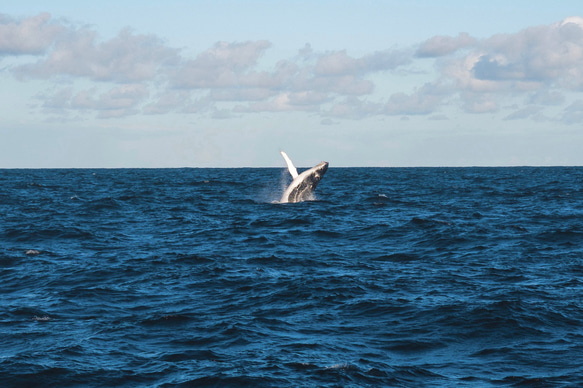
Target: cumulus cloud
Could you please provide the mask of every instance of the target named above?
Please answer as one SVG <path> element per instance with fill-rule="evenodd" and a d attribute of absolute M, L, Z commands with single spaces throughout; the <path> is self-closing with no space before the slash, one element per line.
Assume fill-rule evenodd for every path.
<path fill-rule="evenodd" d="M 34 55 L 41 54 L 47 50 L 54 42 L 55 38 L 65 30 L 65 27 L 50 22 L 51 16 L 47 13 L 43 13 L 36 16 L 21 20 L 15 20 L 0 14 L 0 55 L 20 55 L 29 54 Z"/>
<path fill-rule="evenodd" d="M 475 79 L 515 85 L 521 83 L 529 83 L 538 88 L 549 85 L 559 86 L 567 89 L 580 90 L 583 86 L 583 30 L 583 18 L 568 18 L 561 22 L 543 26 L 531 27 L 514 34 L 506 34 L 496 35 L 481 42 L 478 47 L 480 54 L 473 64 L 471 71 Z"/>
<path fill-rule="evenodd" d="M 417 88 L 413 92 L 397 91 L 388 97 L 382 110 L 369 114 L 408 115 L 429 115 L 437 113 L 444 104 L 455 104 L 464 112 L 473 114 L 494 113 L 503 110 L 501 102 L 523 95 L 528 104 L 533 105 L 507 115 L 508 119 L 524 118 L 537 119 L 544 117 L 541 112 L 544 107 L 562 105 L 565 100 L 565 92 L 583 90 L 583 18 L 572 17 L 554 24 L 531 27 L 512 34 L 500 34 L 484 39 L 477 39 L 466 33 L 461 33 L 456 36 L 435 36 L 422 43 L 413 54 L 405 50 L 380 52 L 359 58 L 350 57 L 345 51 L 332 52 L 319 56 L 315 67 L 316 81 L 320 81 L 325 77 L 350 75 L 363 82 L 359 89 L 341 91 L 345 95 L 363 96 L 372 93 L 375 84 L 366 85 L 367 79 L 361 76 L 368 72 L 392 69 L 412 63 L 413 58 L 434 58 L 438 76 L 435 80 Z M 571 122 L 578 117 L 576 108 L 572 107 L 565 114 L 564 122 Z M 338 104 L 336 111 L 340 117 L 349 111 L 346 104 Z"/>
<path fill-rule="evenodd" d="M 446 105 L 473 114 L 502 112 L 508 120 L 545 118 L 544 109 L 550 106 L 564 111 L 557 116 L 565 123 L 583 121 L 579 103 L 564 107 L 569 93 L 580 93 L 583 89 L 583 18 L 571 17 L 553 24 L 530 27 L 518 32 L 477 39 L 464 32 L 454 36 L 433 36 L 415 47 L 380 50 L 360 56 L 350 55 L 347 50 L 319 51 L 306 43 L 293 58 L 283 58 L 271 64 L 260 61 L 273 45 L 268 41 L 218 42 L 193 57 L 187 57 L 157 36 L 140 34 L 126 28 L 112 38 L 102 39 L 92 28 L 71 26 L 54 20 L 47 13 L 17 20 L 0 15 L 0 56 L 21 56 L 15 65 L 3 67 L 23 81 L 38 79 L 67 82 L 68 87 L 39 94 L 42 108 L 52 112 L 91 112 L 102 118 L 120 117 L 138 113 L 151 114 L 184 113 L 209 115 L 213 117 L 230 117 L 234 114 L 291 111 L 315 112 L 327 120 L 346 118 L 357 119 L 378 115 L 425 116 L 432 118 L 444 118 L 440 109 Z M 420 59 L 433 61 L 436 71 L 434 80 L 407 90 L 395 89 L 384 95 L 376 94 L 375 78 L 387 71 L 398 77 L 410 73 Z"/>
<path fill-rule="evenodd" d="M 296 58 L 279 60 L 271 69 L 259 66 L 259 60 L 271 46 L 269 41 L 218 42 L 193 58 L 182 57 L 179 50 L 167 46 L 164 41 L 153 35 L 144 35 L 125 29 L 113 38 L 102 40 L 95 30 L 85 27 L 78 28 L 53 21 L 47 13 L 16 22 L 5 18 L 1 19 L 0 40 L 4 52 L 13 55 L 25 53 L 37 56 L 32 62 L 16 65 L 11 68 L 12 73 L 21 80 L 45 79 L 64 80 L 69 84 L 93 82 L 95 87 L 77 92 L 74 87 L 42 94 L 44 108 L 54 111 L 94 111 L 98 117 L 116 117 L 135 113 L 139 110 L 146 114 L 221 112 L 221 104 L 238 102 L 236 110 L 240 112 L 285 111 L 320 111 L 323 105 L 348 96 L 363 96 L 373 93 L 374 83 L 366 77 L 369 73 L 394 70 L 411 62 L 411 53 L 404 50 L 383 50 L 360 57 L 349 56 L 346 51 L 316 52 L 309 44 L 299 50 Z M 152 99 L 147 91 L 151 89 L 156 91 Z M 204 99 L 194 96 L 205 92 Z M 15 37 L 20 41 L 19 47 L 14 43 Z"/>
<path fill-rule="evenodd" d="M 171 86 L 185 90 L 209 90 L 209 97 L 215 104 L 224 101 L 235 101 L 244 103 L 236 106 L 236 112 L 319 111 L 322 105 L 344 96 L 361 96 L 373 93 L 374 83 L 364 77 L 371 72 L 392 70 L 409 63 L 411 59 L 402 52 L 393 50 L 384 52 L 378 52 L 359 58 L 349 56 L 345 51 L 317 53 L 308 45 L 299 50 L 297 61 L 285 59 L 280 61 L 270 70 L 257 70 L 257 61 L 270 46 L 267 41 L 232 43 L 221 42 L 197 56 L 195 59 L 186 61 L 171 73 Z"/>
<path fill-rule="evenodd" d="M 580 65 L 583 61 L 583 18 L 571 18 L 561 22 L 546 26 L 531 27 L 515 34 L 496 35 L 484 41 L 481 46 L 485 52 L 476 63 L 473 70 L 476 78 L 480 79 L 498 81 L 527 81 L 558 84 L 566 88 L 580 89 L 583 85 L 583 69 Z"/>
<path fill-rule="evenodd" d="M 502 110 L 501 101 L 523 95 L 525 102 L 529 105 L 508 115 L 507 119 L 529 118 L 537 121 L 543 116 L 541 111 L 544 107 L 563 105 L 566 92 L 580 92 L 583 87 L 583 18 L 572 17 L 550 25 L 534 26 L 512 34 L 499 34 L 485 39 L 477 40 L 466 34 L 461 34 L 456 37 L 437 36 L 426 41 L 418 48 L 416 55 L 420 57 L 440 57 L 436 64 L 440 77 L 436 82 L 451 85 L 451 94 L 457 96 L 461 110 L 470 113 L 492 113 Z M 564 115 L 570 123 L 577 118 L 576 109 L 572 108 Z M 422 110 L 423 101 L 419 100 L 418 107 Z"/>
<path fill-rule="evenodd" d="M 362 61 L 360 61 L 347 55 L 346 51 L 335 52 L 320 56 L 314 70 L 316 74 L 325 75 L 340 75 L 353 74 L 359 72 L 360 68 L 363 66 Z"/>
<path fill-rule="evenodd" d="M 194 59 L 186 62 L 172 74 L 172 85 L 177 88 L 188 89 L 211 89 L 212 95 L 222 100 L 240 101 L 246 99 L 250 101 L 269 98 L 280 101 L 285 98 L 280 91 L 292 93 L 332 93 L 340 95 L 364 95 L 372 92 L 374 86 L 372 82 L 364 78 L 364 74 L 381 69 L 392 69 L 407 61 L 383 57 L 380 53 L 364 58 L 354 58 L 347 55 L 345 51 L 319 54 L 309 53 L 316 64 L 308 63 L 298 64 L 288 60 L 280 60 L 272 71 L 256 71 L 257 60 L 271 44 L 264 41 L 258 42 L 230 43 L 220 42 Z"/>
<path fill-rule="evenodd" d="M 268 41 L 262 41 L 237 43 L 218 42 L 213 47 L 198 55 L 195 59 L 186 61 L 171 75 L 173 87 L 188 89 L 200 89 L 234 87 L 260 82 L 264 78 L 251 71 L 259 58 L 270 45 Z"/>
<path fill-rule="evenodd" d="M 473 46 L 477 43 L 477 40 L 466 33 L 460 33 L 457 37 L 441 36 L 436 36 L 429 39 L 420 45 L 415 54 L 419 57 L 439 57 L 451 54 L 460 49 Z"/>
<path fill-rule="evenodd" d="M 46 57 L 42 58 L 35 63 L 22 65 L 15 68 L 15 73 L 22 79 L 39 78 L 49 78 L 62 75 L 86 78 L 95 81 L 106 81 L 122 83 L 150 80 L 156 76 L 162 66 L 170 64 L 178 60 L 178 50 L 166 47 L 160 39 L 154 36 L 140 35 L 135 35 L 128 29 L 121 31 L 119 35 L 107 41 L 99 42 L 95 31 L 84 29 L 69 31 L 54 42 L 52 48 Z"/>

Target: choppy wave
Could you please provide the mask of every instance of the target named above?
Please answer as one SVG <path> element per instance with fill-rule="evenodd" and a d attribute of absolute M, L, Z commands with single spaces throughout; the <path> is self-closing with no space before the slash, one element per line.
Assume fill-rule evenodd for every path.
<path fill-rule="evenodd" d="M 578 386 L 583 384 L 583 308 L 583 168 L 493 168 L 331 169 L 318 187 L 316 201 L 278 205 L 286 170 L 278 169 L 66 170 L 0 170 L 0 332 L 1 336 L 0 373 L 3 386 L 279 386 L 444 386 Z"/>

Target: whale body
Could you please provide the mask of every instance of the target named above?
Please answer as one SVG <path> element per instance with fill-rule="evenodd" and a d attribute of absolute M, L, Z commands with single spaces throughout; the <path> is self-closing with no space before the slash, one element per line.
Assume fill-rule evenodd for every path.
<path fill-rule="evenodd" d="M 286 162 L 289 171 L 292 176 L 293 180 L 283 194 L 280 202 L 285 203 L 293 203 L 313 199 L 313 192 L 325 174 L 328 168 L 328 162 L 322 162 L 315 166 L 299 174 L 296 169 L 291 160 L 285 152 L 281 151 L 282 156 Z"/>

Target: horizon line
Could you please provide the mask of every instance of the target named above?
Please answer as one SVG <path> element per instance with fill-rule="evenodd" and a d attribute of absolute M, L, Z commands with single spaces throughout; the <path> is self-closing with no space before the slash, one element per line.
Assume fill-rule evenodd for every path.
<path fill-rule="evenodd" d="M 3 170 L 109 170 L 134 169 L 138 170 L 155 169 L 244 169 L 286 169 L 286 166 L 234 166 L 222 167 L 214 166 L 179 166 L 175 167 L 0 167 L 0 171 Z M 368 166 L 360 165 L 351 166 L 343 165 L 336 166 L 332 165 L 330 168 L 404 168 L 480 168 L 554 168 L 583 167 L 583 165 L 464 165 L 458 166 L 448 165 L 434 166 L 436 165 L 402 166 L 376 166 L 372 165 Z M 311 168 L 309 167 L 298 167 L 301 168 Z"/>

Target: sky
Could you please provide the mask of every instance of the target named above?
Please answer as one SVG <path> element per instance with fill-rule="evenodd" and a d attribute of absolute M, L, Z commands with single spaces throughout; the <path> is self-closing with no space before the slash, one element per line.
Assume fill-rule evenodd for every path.
<path fill-rule="evenodd" d="M 284 149 L 298 167 L 310 167 L 325 159 L 331 167 L 370 166 L 393 167 L 438 166 L 518 166 L 583 165 L 583 10 L 579 0 L 567 1 L 512 0 L 497 1 L 419 0 L 400 1 L 338 0 L 333 1 L 179 0 L 154 1 L 102 0 L 98 2 L 21 0 L 0 5 L 0 168 L 285 167 L 279 151 Z"/>

